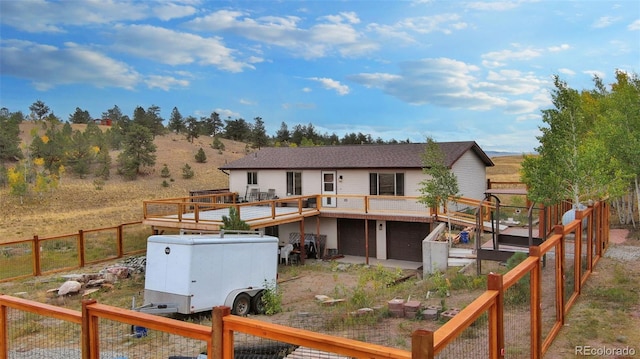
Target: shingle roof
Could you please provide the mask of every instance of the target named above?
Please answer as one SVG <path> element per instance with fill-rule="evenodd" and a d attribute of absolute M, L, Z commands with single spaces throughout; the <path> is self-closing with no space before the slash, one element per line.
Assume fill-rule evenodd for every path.
<path fill-rule="evenodd" d="M 408 144 L 384 144 L 304 147 L 267 147 L 225 165 L 219 168 L 223 170 L 242 169 L 344 169 L 367 168 L 422 168 L 422 157 L 425 147 L 425 143 L 410 143 Z M 473 150 L 480 159 L 488 166 L 494 165 L 491 160 L 474 141 L 465 141 L 463 142 L 442 142 L 438 143 L 446 158 L 446 163 L 449 168 L 468 150 Z"/>

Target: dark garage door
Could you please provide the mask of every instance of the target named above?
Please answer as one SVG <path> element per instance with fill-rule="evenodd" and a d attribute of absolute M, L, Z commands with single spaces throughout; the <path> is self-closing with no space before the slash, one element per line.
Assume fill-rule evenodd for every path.
<path fill-rule="evenodd" d="M 338 219 L 338 252 L 343 255 L 365 256 L 365 220 L 357 219 Z M 376 257 L 376 233 L 375 229 L 376 221 L 370 220 L 368 221 L 369 239 L 369 257 Z"/>
<path fill-rule="evenodd" d="M 428 235 L 430 228 L 429 223 L 397 222 L 389 221 L 387 224 L 387 258 L 392 259 L 422 262 L 422 240 Z"/>

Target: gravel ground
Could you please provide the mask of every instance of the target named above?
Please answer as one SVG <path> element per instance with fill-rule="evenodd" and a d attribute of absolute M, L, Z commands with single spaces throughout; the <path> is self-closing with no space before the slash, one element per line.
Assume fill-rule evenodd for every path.
<path fill-rule="evenodd" d="M 636 246 L 618 245 L 611 245 L 605 254 L 605 257 L 625 261 L 640 261 L 640 247 Z"/>
<path fill-rule="evenodd" d="M 625 229 L 610 229 L 610 244 L 605 254 L 605 257 L 619 260 L 624 261 L 640 261 L 640 246 L 634 245 L 625 245 L 628 239 L 627 238 L 629 231 Z"/>

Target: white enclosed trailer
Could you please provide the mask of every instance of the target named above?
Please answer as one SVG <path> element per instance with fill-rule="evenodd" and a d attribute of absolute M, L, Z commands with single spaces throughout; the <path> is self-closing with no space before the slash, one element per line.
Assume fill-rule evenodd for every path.
<path fill-rule="evenodd" d="M 146 304 L 136 309 L 150 313 L 177 313 L 188 314 L 211 310 L 216 306 L 228 306 L 235 315 L 246 315 L 251 311 L 259 313 L 265 311 L 262 299 L 266 286 L 275 285 L 276 281 L 278 260 L 278 238 L 270 236 L 254 234 L 234 234 L 222 233 L 218 235 L 155 235 L 148 238 L 147 249 L 144 300 Z"/>

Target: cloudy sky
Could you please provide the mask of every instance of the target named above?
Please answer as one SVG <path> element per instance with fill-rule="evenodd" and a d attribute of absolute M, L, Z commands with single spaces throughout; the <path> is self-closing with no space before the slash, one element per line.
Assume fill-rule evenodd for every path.
<path fill-rule="evenodd" d="M 549 108 L 553 75 L 558 75 L 575 89 L 592 89 L 594 74 L 611 83 L 617 69 L 634 73 L 640 72 L 640 3 L 636 0 L 608 1 L 393 1 L 389 0 L 331 1 L 142 1 L 96 0 L 55 1 L 43 0 L 0 0 L 0 107 L 29 114 L 28 107 L 37 100 L 42 100 L 64 121 L 79 107 L 96 118 L 115 105 L 131 117 L 135 106 L 159 105 L 166 120 L 175 106 L 183 116 L 207 116 L 215 110 L 224 119 L 242 118 L 253 124 L 254 117 L 261 117 L 272 136 L 284 121 L 290 126 L 312 123 L 321 134 L 363 132 L 378 138 L 423 142 L 428 135 L 438 141 L 476 140 L 486 151 L 530 152 L 536 147 L 541 123 L 540 109 Z"/>

